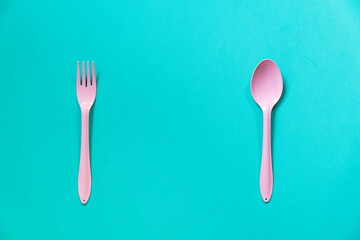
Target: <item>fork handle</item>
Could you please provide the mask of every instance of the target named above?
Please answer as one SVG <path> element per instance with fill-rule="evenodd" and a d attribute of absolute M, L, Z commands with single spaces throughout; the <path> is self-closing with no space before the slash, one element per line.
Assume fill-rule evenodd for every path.
<path fill-rule="evenodd" d="M 78 180 L 78 191 L 80 199 L 83 204 L 86 204 L 89 198 L 91 190 L 91 170 L 90 165 L 89 142 L 89 113 L 90 109 L 84 109 L 82 107 L 81 112 L 82 123 L 81 138 L 81 145 L 80 162 Z"/>

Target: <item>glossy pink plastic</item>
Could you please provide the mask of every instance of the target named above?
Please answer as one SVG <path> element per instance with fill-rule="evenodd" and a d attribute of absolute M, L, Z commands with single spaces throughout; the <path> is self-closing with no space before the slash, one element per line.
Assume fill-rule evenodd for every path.
<path fill-rule="evenodd" d="M 269 202 L 272 194 L 273 186 L 273 171 L 272 167 L 271 144 L 271 111 L 280 98 L 283 90 L 283 83 L 280 71 L 276 64 L 271 60 L 267 59 L 262 61 L 261 61 L 254 71 L 251 82 L 251 92 L 254 99 L 263 111 L 263 144 L 260 177 L 260 190 L 262 198 L 265 202 Z"/>
<path fill-rule="evenodd" d="M 94 102 L 96 95 L 96 80 L 94 62 L 92 62 L 92 79 L 90 79 L 90 73 L 89 62 L 87 62 L 87 78 L 85 78 L 85 64 L 83 61 L 82 81 L 80 78 L 80 69 L 79 62 L 77 62 L 77 81 L 76 85 L 78 102 L 80 106 L 81 110 L 82 127 L 81 130 L 81 145 L 80 162 L 78 180 L 78 190 L 80 199 L 83 204 L 86 204 L 89 198 L 91 190 L 91 171 L 90 164 L 89 141 L 89 116 L 90 110 Z"/>

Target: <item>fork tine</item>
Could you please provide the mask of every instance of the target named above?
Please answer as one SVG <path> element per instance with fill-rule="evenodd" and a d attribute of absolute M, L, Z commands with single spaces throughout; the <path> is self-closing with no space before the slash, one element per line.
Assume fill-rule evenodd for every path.
<path fill-rule="evenodd" d="M 95 70 L 94 61 L 92 61 L 92 85 L 96 87 L 96 79 Z"/>
<path fill-rule="evenodd" d="M 90 79 L 90 74 L 89 61 L 87 61 L 87 87 L 90 87 L 91 86 Z"/>
<path fill-rule="evenodd" d="M 81 84 L 80 79 L 80 70 L 79 61 L 77 61 L 77 86 L 78 88 Z"/>
<path fill-rule="evenodd" d="M 85 64 L 83 60 L 83 64 L 82 79 L 82 84 L 85 88 L 86 85 L 85 80 Z"/>

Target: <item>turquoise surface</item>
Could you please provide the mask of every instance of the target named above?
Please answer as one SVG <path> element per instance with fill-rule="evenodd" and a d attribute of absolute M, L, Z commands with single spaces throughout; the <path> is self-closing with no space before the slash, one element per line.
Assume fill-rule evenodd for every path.
<path fill-rule="evenodd" d="M 0 0 L 0 240 L 32 239 L 154 239 L 158 240 L 211 239 L 360 239 L 360 9 L 360 1 L 277 1 L 273 0 L 237 1 L 164 1 L 40 1 Z M 257 64 L 264 58 L 271 58 L 278 64 L 284 79 L 284 93 L 273 113 L 273 148 L 274 188 L 271 201 L 266 205 L 260 196 L 259 178 L 262 142 L 262 112 L 251 97 L 250 88 L 251 75 Z M 91 118 L 91 157 L 93 184 L 89 203 L 83 207 L 76 191 L 80 149 L 80 111 L 76 96 L 76 64 L 78 60 L 94 60 L 98 79 L 98 91 Z"/>

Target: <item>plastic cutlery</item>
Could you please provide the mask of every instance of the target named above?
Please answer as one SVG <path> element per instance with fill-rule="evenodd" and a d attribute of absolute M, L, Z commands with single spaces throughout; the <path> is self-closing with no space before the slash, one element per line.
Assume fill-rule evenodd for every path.
<path fill-rule="evenodd" d="M 96 80 L 94 62 L 92 62 L 92 78 L 90 82 L 90 73 L 89 62 L 87 62 L 87 78 L 85 78 L 85 64 L 83 60 L 82 80 L 80 77 L 80 69 L 79 62 L 77 62 L 77 81 L 76 86 L 78 103 L 79 103 L 81 110 L 82 127 L 81 128 L 81 143 L 80 162 L 78 180 L 78 190 L 80 199 L 83 204 L 86 204 L 89 198 L 91 190 L 91 171 L 90 164 L 89 141 L 89 116 L 90 110 L 94 102 L 96 95 Z"/>
<path fill-rule="evenodd" d="M 267 59 L 260 62 L 254 71 L 251 82 L 251 92 L 255 102 L 259 105 L 263 112 L 263 142 L 262 157 L 260 175 L 260 190 L 262 198 L 265 202 L 269 202 L 272 194 L 273 186 L 273 171 L 272 167 L 271 144 L 271 111 L 280 98 L 283 90 L 283 83 L 280 71 L 276 64 L 271 60 Z"/>

